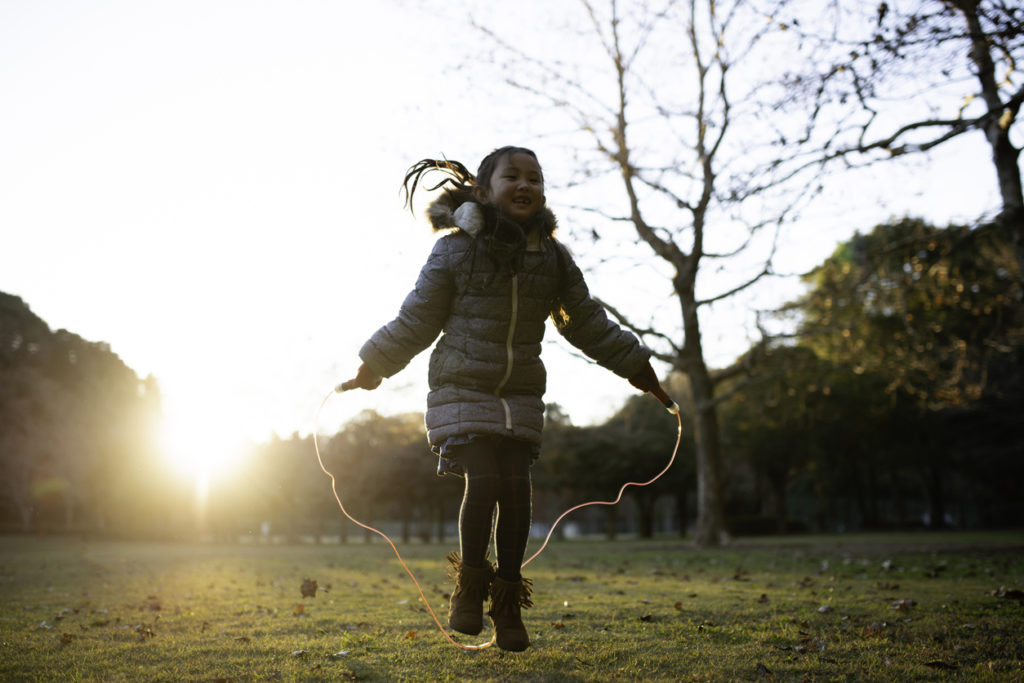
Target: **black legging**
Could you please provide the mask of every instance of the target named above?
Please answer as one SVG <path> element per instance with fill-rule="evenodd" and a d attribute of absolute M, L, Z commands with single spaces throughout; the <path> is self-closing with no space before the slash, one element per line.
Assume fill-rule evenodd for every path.
<path fill-rule="evenodd" d="M 476 437 L 469 443 L 455 448 L 452 455 L 462 467 L 465 474 L 465 489 L 459 519 L 460 546 L 463 562 L 470 567 L 484 567 L 492 529 L 492 517 L 496 507 L 498 512 L 495 535 L 499 576 L 508 581 L 518 581 L 531 525 L 532 501 L 530 466 L 533 456 L 533 446 L 525 441 L 496 437 Z"/>

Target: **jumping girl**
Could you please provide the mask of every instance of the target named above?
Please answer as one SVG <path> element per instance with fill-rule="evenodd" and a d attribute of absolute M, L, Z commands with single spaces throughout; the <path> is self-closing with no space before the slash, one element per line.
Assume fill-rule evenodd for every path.
<path fill-rule="evenodd" d="M 532 492 L 529 467 L 539 454 L 544 417 L 545 370 L 540 358 L 546 319 L 552 317 L 557 330 L 578 349 L 643 392 L 661 393 L 659 381 L 649 362 L 650 354 L 632 334 L 619 328 L 590 296 L 582 274 L 565 247 L 555 239 L 556 218 L 545 205 L 544 178 L 535 153 L 520 147 L 502 147 L 485 156 L 475 176 L 458 162 L 425 159 L 409 169 L 403 185 L 409 207 L 423 174 L 438 171 L 446 177 L 432 188 L 443 190 L 427 211 L 434 230 L 448 230 L 439 238 L 396 318 L 373 334 L 358 353 L 362 362 L 355 377 L 343 386 L 372 390 L 405 366 L 440 335 L 429 361 L 426 423 L 429 445 L 440 458 L 439 473 L 452 468 L 464 474 L 465 486 L 459 520 L 460 553 L 448 555 L 457 581 L 450 600 L 449 626 L 460 633 L 475 635 L 483 629 L 483 602 L 490 595 L 490 616 L 499 648 L 523 651 L 530 645 L 520 609 L 531 606 L 531 582 L 520 574 L 531 524 Z M 494 533 L 497 566 L 487 560 L 495 509 L 498 513 Z"/>

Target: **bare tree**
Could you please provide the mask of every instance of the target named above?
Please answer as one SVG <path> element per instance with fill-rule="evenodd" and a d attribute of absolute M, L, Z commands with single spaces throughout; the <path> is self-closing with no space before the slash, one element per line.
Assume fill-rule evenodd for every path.
<path fill-rule="evenodd" d="M 530 116 L 547 116 L 578 163 L 569 187 L 583 189 L 588 233 L 632 241 L 637 249 L 618 244 L 615 258 L 633 258 L 670 283 L 675 314 L 648 310 L 650 322 L 642 323 L 641 312 L 604 302 L 613 316 L 644 339 L 658 358 L 686 376 L 694 411 L 693 433 L 696 445 L 698 513 L 696 543 L 715 546 L 728 540 L 723 508 L 717 383 L 744 372 L 741 364 L 715 372 L 709 367 L 701 333 L 707 307 L 741 293 L 773 274 L 772 259 L 779 230 L 817 188 L 799 181 L 797 147 L 779 145 L 761 132 L 773 114 L 761 104 L 772 94 L 764 88 L 766 68 L 791 38 L 772 18 L 784 2 L 767 3 L 744 0 L 667 0 L 657 3 L 579 0 L 583 30 L 576 29 L 580 18 L 560 28 L 554 42 L 534 34 L 529 52 L 483 21 L 475 22 L 493 53 L 482 62 L 506 75 L 504 84 L 537 103 Z M 537 45 L 546 45 L 547 54 L 537 54 Z"/>
<path fill-rule="evenodd" d="M 811 108 L 808 126 L 814 127 L 823 152 L 814 163 L 839 160 L 854 165 L 874 163 L 930 150 L 968 133 L 981 133 L 989 146 L 1002 205 L 996 221 L 1009 228 L 1022 277 L 1024 273 L 1024 198 L 1018 161 L 1020 150 L 1012 141 L 1024 95 L 1024 83 L 1017 65 L 1024 57 L 1024 7 L 1006 0 L 890 0 L 869 4 L 853 0 L 832 0 L 825 9 L 820 2 L 803 3 L 806 11 L 793 13 L 787 28 L 800 36 L 809 58 L 798 61 L 785 81 L 787 97 Z"/>

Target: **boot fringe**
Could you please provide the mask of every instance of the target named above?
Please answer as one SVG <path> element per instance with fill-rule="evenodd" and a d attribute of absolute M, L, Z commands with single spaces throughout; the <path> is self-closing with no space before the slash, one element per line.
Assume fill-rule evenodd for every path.
<path fill-rule="evenodd" d="M 463 565 L 460 552 L 456 551 L 452 551 L 446 555 L 445 560 L 449 563 L 446 571 L 447 576 L 450 580 L 457 581 L 460 573 L 464 569 L 476 570 L 487 569 L 491 580 L 496 576 L 496 569 L 490 561 L 485 559 L 485 565 L 481 568 L 468 567 Z"/>
<path fill-rule="evenodd" d="M 491 607 L 487 614 L 491 616 L 511 616 L 516 613 L 516 608 L 529 608 L 533 606 L 532 598 L 532 580 L 524 577 L 518 581 L 510 582 L 500 579 L 495 580 L 491 586 Z"/>
<path fill-rule="evenodd" d="M 451 551 L 445 558 L 449 564 L 447 571 L 448 578 L 453 580 L 457 577 L 458 571 L 461 566 L 461 554 L 457 551 Z"/>

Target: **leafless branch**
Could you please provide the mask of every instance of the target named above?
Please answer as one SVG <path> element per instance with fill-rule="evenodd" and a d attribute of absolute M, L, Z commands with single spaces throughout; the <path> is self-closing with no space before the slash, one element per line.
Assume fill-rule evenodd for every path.
<path fill-rule="evenodd" d="M 670 336 L 651 328 L 643 328 L 636 325 L 620 311 L 606 301 L 597 297 L 593 298 L 604 307 L 621 326 L 631 331 L 642 339 L 647 338 L 655 338 L 667 344 L 672 350 L 672 354 L 658 354 L 652 350 L 653 355 L 660 360 L 675 364 L 682 350 Z"/>

